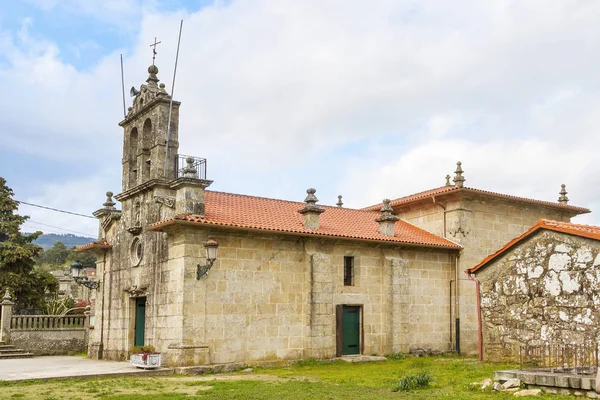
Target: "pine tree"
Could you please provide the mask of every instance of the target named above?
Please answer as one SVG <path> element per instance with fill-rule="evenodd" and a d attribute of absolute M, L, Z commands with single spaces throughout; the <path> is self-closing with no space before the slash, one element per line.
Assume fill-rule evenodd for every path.
<path fill-rule="evenodd" d="M 55 278 L 49 273 L 42 271 L 34 270 L 34 257 L 43 249 L 32 242 L 43 233 L 37 232 L 27 235 L 22 234 L 20 227 L 30 217 L 17 214 L 18 202 L 12 198 L 14 193 L 6 184 L 6 180 L 0 177 L 0 289 L 3 293 L 7 287 L 17 305 L 17 310 L 26 311 L 43 310 L 46 294 L 57 290 L 58 284 Z"/>

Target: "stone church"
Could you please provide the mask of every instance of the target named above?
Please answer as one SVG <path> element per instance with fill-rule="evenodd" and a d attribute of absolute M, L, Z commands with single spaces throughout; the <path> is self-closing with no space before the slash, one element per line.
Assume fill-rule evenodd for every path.
<path fill-rule="evenodd" d="M 124 359 L 129 349 L 137 345 L 152 345 L 163 354 L 164 363 L 171 366 L 243 362 L 254 363 L 359 354 L 387 354 L 424 348 L 472 351 L 477 350 L 475 291 L 463 271 L 533 225 L 540 217 L 565 221 L 589 210 L 568 205 L 564 193 L 559 203 L 519 198 L 465 187 L 462 168 L 459 163 L 453 182 L 429 191 L 359 209 L 344 208 L 341 199 L 336 206 L 319 205 L 315 189 L 309 189 L 295 202 L 207 190 L 212 183 L 206 175 L 206 159 L 178 154 L 179 102 L 173 101 L 158 78 L 158 68 L 152 65 L 124 120 L 118 124 L 123 128 L 122 192 L 113 197 L 122 204 L 119 211 L 110 191 L 102 208 L 93 213 L 99 220 L 99 239 L 78 249 L 97 253 L 97 278 L 100 283 L 94 307 L 95 327 L 90 336 L 90 355 L 97 358 Z"/>

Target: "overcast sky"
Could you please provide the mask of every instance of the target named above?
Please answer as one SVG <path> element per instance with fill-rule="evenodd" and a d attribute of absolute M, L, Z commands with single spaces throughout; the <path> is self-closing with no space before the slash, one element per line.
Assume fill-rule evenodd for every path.
<path fill-rule="evenodd" d="M 444 185 L 444 175 L 453 173 L 457 159 L 463 162 L 467 186 L 556 202 L 561 183 L 566 183 L 570 204 L 591 208 L 595 213 L 574 218 L 574 222 L 600 225 L 600 166 L 598 161 L 600 113 L 600 1 L 592 0 L 401 1 L 397 0 L 247 0 L 224 1 L 25 0 L 3 4 L 0 13 L 0 174 L 15 191 L 15 199 L 89 215 L 101 206 L 108 190 L 118 193 L 121 187 L 122 109 L 119 54 L 123 53 L 126 88 L 144 83 L 152 57 L 150 45 L 156 36 L 160 42 L 156 62 L 161 80 L 170 91 L 180 19 L 185 21 L 174 97 L 182 102 L 180 122 L 180 153 L 207 158 L 212 190 L 303 201 L 308 187 L 315 187 L 321 203 L 333 205 L 341 193 L 346 206 L 359 207 Z M 19 211 L 32 217 L 24 229 L 63 233 L 97 233 L 97 221 L 24 206 Z"/>

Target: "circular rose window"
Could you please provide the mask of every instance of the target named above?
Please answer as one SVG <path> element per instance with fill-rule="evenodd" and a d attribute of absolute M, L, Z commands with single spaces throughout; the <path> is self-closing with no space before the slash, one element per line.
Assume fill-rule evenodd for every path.
<path fill-rule="evenodd" d="M 135 238 L 133 242 L 132 242 L 130 254 L 131 261 L 134 266 L 138 266 L 141 261 L 143 256 L 143 245 L 139 238 Z"/>

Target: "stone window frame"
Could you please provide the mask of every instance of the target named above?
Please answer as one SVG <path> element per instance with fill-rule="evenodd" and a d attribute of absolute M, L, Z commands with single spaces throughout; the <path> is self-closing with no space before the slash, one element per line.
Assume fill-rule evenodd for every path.
<path fill-rule="evenodd" d="M 141 262 L 143 258 L 144 254 L 144 250 L 142 241 L 139 237 L 135 237 L 132 242 L 129 253 L 131 262 L 133 267 L 138 267 Z"/>
<path fill-rule="evenodd" d="M 344 286 L 355 286 L 355 255 L 344 255 L 343 260 L 343 280 Z"/>

